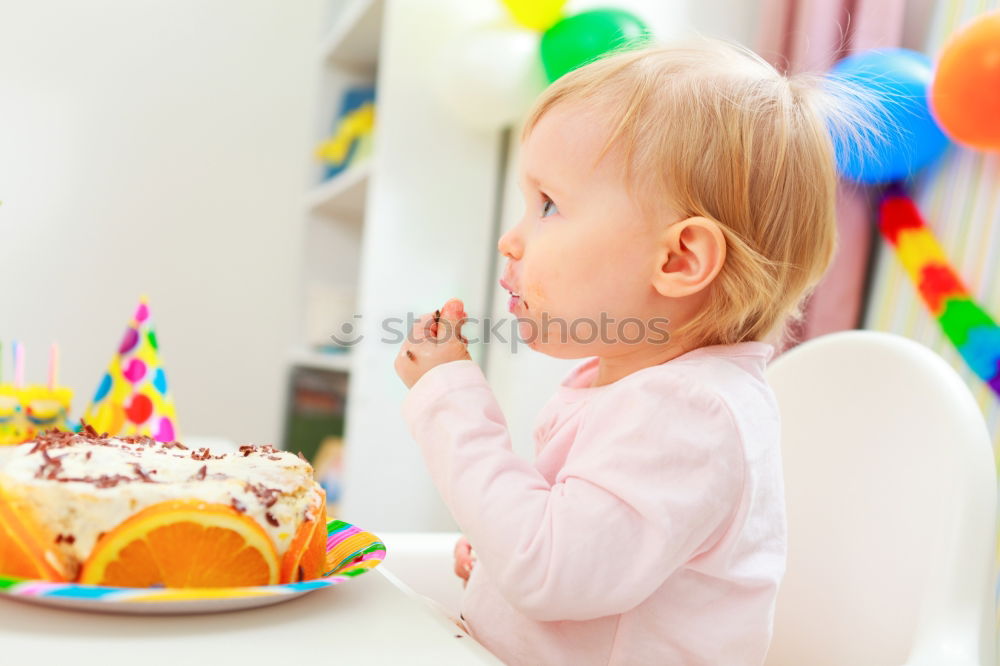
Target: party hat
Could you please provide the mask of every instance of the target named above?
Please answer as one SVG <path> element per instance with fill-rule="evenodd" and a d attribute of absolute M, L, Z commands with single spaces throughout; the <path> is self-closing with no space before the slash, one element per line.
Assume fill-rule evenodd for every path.
<path fill-rule="evenodd" d="M 93 400 L 82 419 L 100 433 L 106 432 L 113 436 L 132 435 L 146 435 L 161 441 L 173 441 L 176 437 L 176 423 L 175 408 L 167 386 L 166 376 L 160 362 L 156 335 L 150 321 L 147 300 L 143 297 L 119 347 L 98 387 Z"/>

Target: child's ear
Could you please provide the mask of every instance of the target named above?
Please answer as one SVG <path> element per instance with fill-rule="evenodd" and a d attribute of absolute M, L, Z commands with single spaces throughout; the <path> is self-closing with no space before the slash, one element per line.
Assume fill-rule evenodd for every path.
<path fill-rule="evenodd" d="M 726 240 L 718 224 L 710 219 L 702 217 L 691 217 L 676 222 L 665 229 L 658 244 L 656 269 L 652 282 L 654 288 L 663 296 L 674 298 L 684 297 L 701 291 L 713 281 L 723 266 L 726 255 Z"/>

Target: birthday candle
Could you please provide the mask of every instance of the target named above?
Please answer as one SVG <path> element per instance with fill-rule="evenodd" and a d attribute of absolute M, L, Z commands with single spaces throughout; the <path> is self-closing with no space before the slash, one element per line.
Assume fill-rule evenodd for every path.
<path fill-rule="evenodd" d="M 14 355 L 14 384 L 16 388 L 23 388 L 24 384 L 24 348 L 23 344 L 16 341 L 13 342 Z"/>

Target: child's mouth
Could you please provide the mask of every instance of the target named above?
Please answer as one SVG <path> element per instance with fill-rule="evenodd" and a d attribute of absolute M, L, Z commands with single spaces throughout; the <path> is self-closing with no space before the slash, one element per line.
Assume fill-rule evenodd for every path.
<path fill-rule="evenodd" d="M 501 286 L 509 292 L 511 296 L 508 303 L 508 311 L 513 312 L 519 305 L 523 304 L 526 311 L 529 309 L 528 304 L 523 300 L 522 296 L 511 288 L 505 280 L 501 279 L 500 282 Z"/>

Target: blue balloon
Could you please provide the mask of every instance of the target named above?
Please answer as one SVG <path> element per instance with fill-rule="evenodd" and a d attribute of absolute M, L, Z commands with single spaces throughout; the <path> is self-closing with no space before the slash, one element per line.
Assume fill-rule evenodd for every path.
<path fill-rule="evenodd" d="M 877 100 L 871 109 L 879 126 L 878 135 L 867 137 L 871 141 L 864 147 L 850 144 L 845 138 L 833 135 L 838 170 L 845 178 L 867 184 L 885 183 L 910 177 L 918 170 L 939 158 L 950 143 L 932 116 L 928 102 L 928 93 L 933 77 L 932 60 L 924 54 L 906 49 L 896 48 L 865 51 L 840 60 L 829 72 L 828 77 L 843 80 L 877 96 Z"/>

